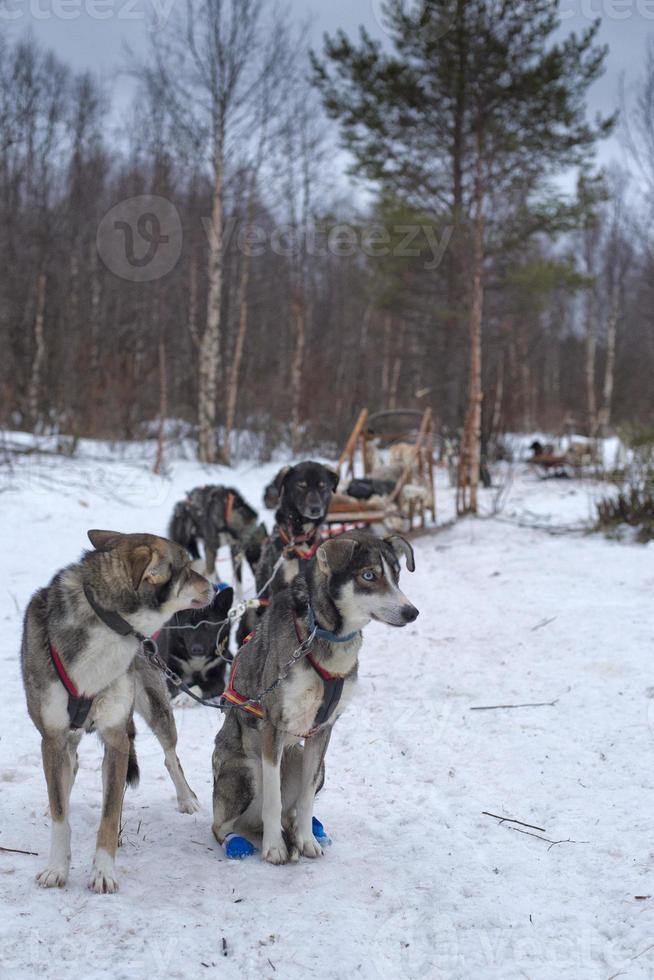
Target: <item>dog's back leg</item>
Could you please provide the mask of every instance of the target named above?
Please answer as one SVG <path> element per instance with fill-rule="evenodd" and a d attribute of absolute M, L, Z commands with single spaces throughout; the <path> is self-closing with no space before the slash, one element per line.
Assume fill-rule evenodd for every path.
<path fill-rule="evenodd" d="M 241 599 L 243 595 L 242 580 L 243 553 L 239 545 L 231 545 L 230 548 L 232 568 L 233 572 L 235 593 L 238 599 Z"/>
<path fill-rule="evenodd" d="M 76 770 L 73 758 L 73 752 L 76 757 L 76 745 L 71 752 L 68 733 L 64 732 L 52 735 L 43 735 L 41 744 L 43 765 L 47 786 L 51 819 L 51 843 L 48 864 L 35 878 L 42 887 L 63 887 L 67 879 L 70 863 L 71 833 L 69 819 L 69 803 Z"/>
<path fill-rule="evenodd" d="M 176 791 L 178 809 L 184 813 L 194 813 L 200 809 L 198 799 L 186 781 L 176 750 L 177 744 L 177 729 L 166 685 L 162 675 L 156 669 L 140 660 L 136 665 L 135 673 L 136 681 L 136 694 L 135 709 L 144 719 L 163 748 L 165 764 Z"/>
<path fill-rule="evenodd" d="M 237 724 L 228 716 L 222 729 L 218 734 L 212 759 L 213 769 L 213 821 L 212 830 L 219 843 L 223 845 L 227 836 L 234 832 L 246 832 L 261 825 L 261 801 L 260 782 L 242 749 L 242 745 Z"/>
<path fill-rule="evenodd" d="M 215 571 L 215 569 L 218 545 L 216 543 L 205 541 L 205 575 L 212 581 Z"/>

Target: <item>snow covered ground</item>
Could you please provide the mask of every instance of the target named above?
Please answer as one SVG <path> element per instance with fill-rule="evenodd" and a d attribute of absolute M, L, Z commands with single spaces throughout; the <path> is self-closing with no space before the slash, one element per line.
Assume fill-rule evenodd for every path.
<path fill-rule="evenodd" d="M 416 623 L 398 632 L 373 623 L 365 633 L 358 696 L 335 730 L 327 761 L 327 782 L 316 809 L 335 841 L 321 860 L 277 869 L 258 860 L 228 862 L 210 834 L 211 752 L 218 718 L 205 708 L 177 709 L 181 760 L 204 809 L 195 816 L 179 815 L 158 746 L 141 722 L 138 743 L 142 784 L 125 798 L 123 846 L 118 857 L 121 891 L 115 896 L 95 896 L 86 889 L 100 807 L 100 750 L 94 737 L 82 741 L 80 771 L 73 795 L 73 863 L 66 889 L 44 892 L 33 881 L 49 846 L 38 735 L 24 709 L 18 657 L 21 616 L 31 592 L 84 549 L 88 527 L 163 532 L 173 502 L 198 482 L 233 482 L 258 506 L 262 487 L 278 464 L 206 471 L 193 462 L 178 462 L 167 479 L 151 476 L 137 452 L 119 461 L 88 444 L 79 459 L 27 458 L 0 479 L 0 619 L 3 626 L 0 745 L 0 846 L 38 852 L 38 857 L 0 851 L 0 977 L 73 980 L 210 977 L 320 978 L 567 978 L 654 977 L 654 847 L 651 816 L 654 786 L 653 548 L 612 543 L 594 535 L 550 535 L 527 524 L 578 525 L 592 514 L 589 488 L 571 481 L 542 481 L 518 468 L 500 519 L 467 520 L 416 542 L 417 572 L 403 575 L 403 587 L 422 612 Z M 535 702 L 546 706 L 474 711 L 477 707 Z M 452 513 L 451 494 L 441 479 L 442 517 Z M 482 811 L 514 818 L 543 830 L 499 822 Z"/>

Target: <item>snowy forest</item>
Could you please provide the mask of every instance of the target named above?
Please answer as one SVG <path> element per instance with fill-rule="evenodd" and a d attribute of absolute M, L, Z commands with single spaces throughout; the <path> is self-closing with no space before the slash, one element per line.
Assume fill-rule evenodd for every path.
<path fill-rule="evenodd" d="M 574 431 L 592 436 L 651 420 L 651 380 L 654 369 L 654 262 L 650 221 L 654 199 L 654 45 L 638 68 L 638 81 L 615 91 L 616 110 L 591 121 L 583 104 L 587 87 L 602 73 L 605 53 L 591 21 L 584 36 L 556 34 L 556 11 L 550 1 L 508 4 L 479 2 L 386 4 L 388 43 L 336 34 L 311 50 L 304 31 L 282 7 L 259 0 L 228 3 L 194 0 L 153 31 L 147 56 L 126 51 L 122 70 L 133 80 L 133 100 L 117 117 L 108 84 L 90 72 L 77 73 L 28 35 L 8 28 L 0 38 L 0 423 L 12 429 L 116 439 L 140 438 L 163 415 L 197 431 L 202 460 L 228 460 L 232 430 L 261 432 L 268 450 L 283 441 L 294 449 L 343 443 L 360 408 L 432 407 L 439 431 L 460 435 L 466 424 L 480 431 L 482 446 L 502 431 Z M 600 171 L 592 154 L 609 133 L 619 134 L 623 159 Z"/>
<path fill-rule="evenodd" d="M 654 0 L 329 0 L 86 0 L 0 0 L 0 605 L 4 702 L 0 730 L 0 977 L 21 980 L 213 980 L 601 980 L 654 977 L 652 566 L 654 543 Z"/>

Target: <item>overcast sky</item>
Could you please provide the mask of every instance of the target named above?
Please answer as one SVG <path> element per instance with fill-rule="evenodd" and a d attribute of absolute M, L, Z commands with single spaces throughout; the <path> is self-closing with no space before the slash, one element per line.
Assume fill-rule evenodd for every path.
<path fill-rule="evenodd" d="M 4 0 L 9 4 L 11 33 L 30 29 L 36 38 L 51 48 L 65 61 L 75 68 L 90 68 L 101 72 L 111 83 L 118 109 L 128 101 L 130 82 L 113 74 L 123 62 L 123 46 L 125 41 L 138 52 L 145 52 L 148 42 L 148 14 L 154 9 L 167 9 L 167 5 L 182 0 Z M 563 0 L 561 11 L 564 31 L 582 31 L 596 15 L 602 17 L 601 37 L 610 47 L 606 74 L 592 89 L 589 102 L 591 111 L 610 111 L 617 106 L 619 78 L 624 72 L 627 84 L 636 80 L 643 64 L 647 39 L 654 36 L 654 0 Z M 290 5 L 298 19 L 309 21 L 312 42 L 319 47 L 322 32 L 342 28 L 352 36 L 363 23 L 374 36 L 384 37 L 379 15 L 381 0 L 323 0 L 319 3 L 308 0 L 290 0 Z M 622 156 L 621 139 L 615 137 L 600 151 L 602 163 Z"/>

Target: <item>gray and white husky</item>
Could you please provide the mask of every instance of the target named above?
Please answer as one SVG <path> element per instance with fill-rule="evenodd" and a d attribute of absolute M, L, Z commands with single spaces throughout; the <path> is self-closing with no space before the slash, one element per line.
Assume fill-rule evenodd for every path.
<path fill-rule="evenodd" d="M 87 533 L 95 550 L 85 553 L 80 561 L 58 572 L 48 586 L 36 592 L 26 610 L 21 654 L 28 713 L 42 736 L 42 755 L 52 822 L 50 857 L 46 866 L 36 877 L 42 887 L 64 886 L 70 866 L 69 801 L 78 766 L 77 749 L 82 733 L 94 730 L 104 743 L 102 814 L 90 887 L 95 892 L 114 892 L 117 888 L 114 864 L 124 786 L 139 779 L 133 743 L 135 707 L 148 723 L 164 749 L 165 762 L 176 789 L 179 807 L 184 813 L 198 810 L 197 799 L 185 780 L 176 752 L 177 733 L 163 676 L 137 655 L 141 635 L 150 636 L 179 610 L 206 605 L 214 594 L 208 581 L 191 569 L 189 554 L 176 543 L 148 534 L 131 534 L 94 530 Z"/>
<path fill-rule="evenodd" d="M 399 589 L 400 556 L 404 554 L 409 571 L 415 570 L 412 546 L 398 534 L 382 540 L 368 531 L 351 531 L 321 544 L 303 576 L 298 576 L 288 588 L 276 594 L 252 639 L 238 652 L 225 696 L 233 704 L 217 737 L 213 757 L 213 834 L 222 845 L 232 833 L 246 838 L 261 837 L 262 858 L 277 865 L 303 856 L 314 858 L 323 852 L 312 831 L 314 798 L 324 779 L 324 760 L 333 725 L 350 700 L 356 679 L 362 628 L 373 619 L 396 627 L 414 621 L 419 612 Z M 317 631 L 308 654 L 289 667 L 289 660 L 316 625 Z M 272 686 L 271 692 L 257 702 L 256 698 Z"/>

